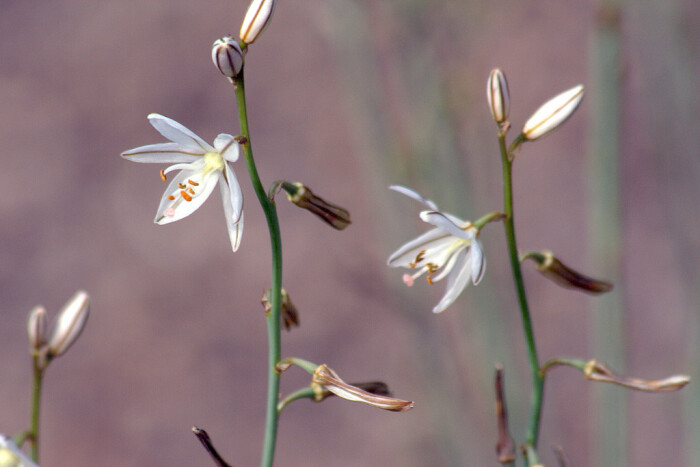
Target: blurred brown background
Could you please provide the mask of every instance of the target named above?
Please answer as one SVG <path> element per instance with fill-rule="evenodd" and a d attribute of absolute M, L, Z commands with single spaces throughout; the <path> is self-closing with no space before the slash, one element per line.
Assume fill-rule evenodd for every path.
<path fill-rule="evenodd" d="M 522 249 L 549 248 L 581 271 L 616 278 L 615 292 L 599 299 L 560 289 L 526 267 L 526 279 L 542 361 L 558 355 L 599 359 L 632 376 L 656 378 L 682 372 L 698 379 L 700 226 L 697 212 L 700 159 L 697 148 L 700 3 L 690 0 L 642 0 L 623 5 L 620 15 L 601 13 L 595 2 L 492 2 L 328 0 L 278 3 L 272 23 L 246 57 L 246 76 L 253 142 L 262 181 L 299 180 L 352 212 L 353 225 L 340 234 L 280 199 L 286 286 L 301 313 L 302 327 L 283 335 L 283 354 L 328 364 L 349 381 L 383 379 L 397 396 L 417 402 L 413 411 L 398 415 L 339 400 L 294 402 L 281 416 L 276 465 L 389 466 L 494 466 L 493 364 L 505 364 L 512 433 L 522 443 L 530 387 L 525 350 L 501 227 L 489 225 L 483 235 L 488 266 L 483 284 L 469 290 L 442 316 L 429 313 L 445 285 L 402 287 L 401 271 L 385 268 L 386 256 L 426 228 L 417 218 L 419 206 L 384 188 L 391 183 L 409 184 L 447 210 L 467 219 L 501 208 L 500 160 L 484 93 L 488 71 L 499 65 L 509 76 L 515 129 L 546 99 L 580 82 L 588 87 L 582 108 L 559 132 L 523 149 L 515 166 L 516 224 Z M 123 149 L 163 141 L 145 120 L 150 111 L 172 117 L 211 142 L 218 132 L 238 133 L 233 90 L 211 65 L 209 46 L 219 36 L 237 31 L 248 1 L 25 1 L 0 1 L 0 130 L 3 195 L 0 199 L 0 432 L 12 435 L 26 428 L 29 410 L 30 366 L 24 327 L 28 309 L 41 302 L 53 314 L 76 289 L 84 288 L 92 295 L 92 314 L 81 340 L 47 371 L 42 418 L 42 466 L 169 466 L 212 465 L 189 429 L 194 424 L 207 429 L 225 458 L 238 467 L 258 464 L 263 434 L 267 347 L 260 295 L 269 282 L 268 232 L 242 163 L 235 165 L 246 199 L 246 223 L 240 251 L 231 255 L 217 193 L 192 217 L 162 228 L 151 222 L 164 187 L 156 165 L 133 165 L 118 158 Z M 653 395 L 595 386 L 572 369 L 560 369 L 547 382 L 540 451 L 544 464 L 556 465 L 549 446 L 562 445 L 573 465 L 696 465 L 700 456 L 700 392 L 695 384 L 680 393 Z M 619 168 L 617 224 L 597 225 L 592 216 L 617 202 L 597 185 L 595 104 L 605 92 L 594 77 L 607 72 L 621 73 L 621 119 Z M 620 66 L 600 69 L 601 24 L 619 32 Z M 293 368 L 282 378 L 283 393 L 308 383 L 308 376 Z M 619 270 L 600 247 L 601 243 L 620 247 Z"/>

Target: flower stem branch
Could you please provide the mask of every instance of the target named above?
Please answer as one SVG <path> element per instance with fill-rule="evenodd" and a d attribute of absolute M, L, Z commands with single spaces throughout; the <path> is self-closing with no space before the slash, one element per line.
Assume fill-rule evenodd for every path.
<path fill-rule="evenodd" d="M 529 422 L 526 438 L 526 444 L 534 449 L 537 444 L 541 414 L 541 410 L 543 397 L 544 377 L 540 370 L 535 341 L 533 328 L 522 275 L 518 253 L 514 223 L 512 183 L 512 160 L 506 147 L 505 135 L 501 132 L 498 136 L 503 168 L 504 206 L 505 219 L 504 224 L 511 266 L 528 350 L 528 355 L 532 378 L 532 387 Z M 530 461 L 530 456 L 528 456 L 528 465 L 532 465 Z"/>
<path fill-rule="evenodd" d="M 268 196 L 259 177 L 253 156 L 247 113 L 244 80 L 244 73 L 243 70 L 233 82 L 236 96 L 241 131 L 241 135 L 246 139 L 241 143 L 246 164 L 254 190 L 266 217 L 270 236 L 272 257 L 272 278 L 270 300 L 271 310 L 266 316 L 268 332 L 269 357 L 268 366 L 268 385 L 265 435 L 261 465 L 265 467 L 271 467 L 273 463 L 278 425 L 278 413 L 277 406 L 279 397 L 280 375 L 276 368 L 277 364 L 281 357 L 280 312 L 282 277 L 282 259 L 281 238 L 277 213 L 275 205 Z"/>

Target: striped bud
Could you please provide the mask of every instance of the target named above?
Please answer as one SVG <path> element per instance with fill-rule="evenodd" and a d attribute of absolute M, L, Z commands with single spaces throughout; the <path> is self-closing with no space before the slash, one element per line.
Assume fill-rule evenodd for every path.
<path fill-rule="evenodd" d="M 248 8 L 240 29 L 240 39 L 246 44 L 252 44 L 263 31 L 271 19 L 276 2 L 276 0 L 253 0 Z"/>
<path fill-rule="evenodd" d="M 46 341 L 47 319 L 47 314 L 46 309 L 42 306 L 36 306 L 30 311 L 27 324 L 28 337 L 31 349 L 38 351 L 43 346 Z"/>
<path fill-rule="evenodd" d="M 509 93 L 507 81 L 505 75 L 500 69 L 496 68 L 490 73 L 487 85 L 487 98 L 490 110 L 494 119 L 498 123 L 503 123 L 508 119 L 510 103 Z"/>
<path fill-rule="evenodd" d="M 212 61 L 219 71 L 232 82 L 239 75 L 244 63 L 244 55 L 238 43 L 231 36 L 226 36 L 215 41 L 212 46 Z"/>
<path fill-rule="evenodd" d="M 566 121 L 574 112 L 578 107 L 584 95 L 584 89 L 583 85 L 578 85 L 554 97 L 541 106 L 527 121 L 522 129 L 522 133 L 527 140 L 533 141 L 542 137 L 556 129 Z"/>
<path fill-rule="evenodd" d="M 53 325 L 48 341 L 47 346 L 48 356 L 51 358 L 64 354 L 79 337 L 86 324 L 89 312 L 89 297 L 85 291 L 78 291 L 69 300 L 60 311 Z"/>

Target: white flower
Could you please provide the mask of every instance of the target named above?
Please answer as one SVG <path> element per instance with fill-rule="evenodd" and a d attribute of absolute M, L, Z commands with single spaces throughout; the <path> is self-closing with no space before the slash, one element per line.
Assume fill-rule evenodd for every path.
<path fill-rule="evenodd" d="M 435 228 L 405 244 L 391 255 L 387 263 L 391 267 L 404 267 L 416 270 L 414 274 L 404 274 L 403 281 L 410 287 L 416 278 L 427 273 L 427 280 L 431 285 L 447 276 L 447 286 L 445 294 L 440 301 L 433 309 L 434 313 L 442 312 L 453 303 L 470 281 L 477 285 L 484 273 L 485 265 L 481 244 L 477 237 L 478 231 L 473 225 L 450 214 L 439 211 L 435 203 L 424 198 L 411 189 L 401 186 L 390 186 L 391 189 L 417 200 L 430 209 L 419 214 L 422 220 L 435 226 Z"/>
<path fill-rule="evenodd" d="M 35 463 L 26 456 L 12 440 L 4 435 L 0 434 L 0 467 L 38 467 L 36 463 Z"/>
<path fill-rule="evenodd" d="M 177 170 L 181 171 L 172 179 L 162 198 L 154 222 L 161 225 L 179 220 L 189 215 L 202 205 L 219 182 L 223 202 L 225 218 L 233 251 L 238 249 L 243 228 L 243 199 L 241 190 L 230 162 L 235 162 L 240 156 L 240 146 L 233 136 L 226 134 L 219 134 L 213 143 L 213 147 L 178 122 L 158 114 L 151 114 L 147 117 L 154 128 L 172 142 L 148 145 L 125 151 L 120 155 L 126 159 L 137 162 L 154 163 L 175 163 L 161 171 L 161 178 L 166 181 L 166 173 Z"/>

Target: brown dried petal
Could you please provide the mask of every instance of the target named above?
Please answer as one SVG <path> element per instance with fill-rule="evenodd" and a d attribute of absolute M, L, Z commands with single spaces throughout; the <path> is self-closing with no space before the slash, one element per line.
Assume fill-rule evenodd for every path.
<path fill-rule="evenodd" d="M 319 385 L 325 390 L 327 390 L 338 396 L 347 400 L 361 402 L 386 410 L 402 412 L 411 409 L 414 405 L 412 401 L 407 401 L 381 395 L 373 394 L 362 389 L 344 382 L 336 373 L 326 365 L 323 364 L 318 366 L 312 377 L 312 384 Z"/>
<path fill-rule="evenodd" d="M 686 375 L 677 375 L 657 380 L 645 380 L 636 378 L 624 377 L 616 374 L 605 365 L 595 360 L 591 360 L 587 364 L 584 370 L 584 375 L 590 380 L 615 384 L 637 390 L 651 392 L 670 392 L 680 390 L 690 382 L 690 377 Z"/>

